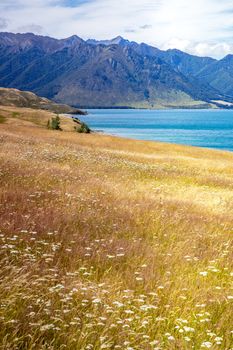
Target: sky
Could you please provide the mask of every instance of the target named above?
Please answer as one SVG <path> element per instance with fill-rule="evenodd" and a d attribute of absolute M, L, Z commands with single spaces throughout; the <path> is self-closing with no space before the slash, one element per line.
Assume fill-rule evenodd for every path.
<path fill-rule="evenodd" d="M 19 33 L 31 32 L 42 35 L 47 35 L 57 38 L 65 38 L 75 34 L 84 39 L 110 39 L 120 35 L 129 40 L 140 42 L 144 42 L 162 49 L 176 48 L 200 56 L 209 56 L 221 58 L 228 54 L 233 52 L 233 0 L 0 0 L 0 31 Z"/>

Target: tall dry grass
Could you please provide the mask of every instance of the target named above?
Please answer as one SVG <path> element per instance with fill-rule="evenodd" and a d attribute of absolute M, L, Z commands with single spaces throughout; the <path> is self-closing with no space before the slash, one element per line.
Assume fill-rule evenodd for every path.
<path fill-rule="evenodd" d="M 82 135 L 71 133 L 50 131 L 23 123 L 15 127 L 10 123 L 0 125 L 0 239 L 1 243 L 0 328 L 1 349 L 78 349 L 87 350 L 98 349 L 153 350 L 194 349 L 233 349 L 233 272 L 232 247 L 233 213 L 233 154 L 172 145 L 126 140 L 100 135 Z"/>

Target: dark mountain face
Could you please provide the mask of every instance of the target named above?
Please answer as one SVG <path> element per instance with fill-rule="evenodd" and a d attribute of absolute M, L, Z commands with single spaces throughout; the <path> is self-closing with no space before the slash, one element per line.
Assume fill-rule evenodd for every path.
<path fill-rule="evenodd" d="M 222 59 L 223 60 L 216 61 L 206 67 L 198 73 L 198 78 L 204 82 L 208 84 L 214 88 L 220 91 L 224 94 L 228 96 L 233 97 L 233 55 L 229 55 Z"/>
<path fill-rule="evenodd" d="M 192 55 L 190 55 L 179 50 L 174 49 L 172 50 L 168 50 L 160 54 L 160 57 L 163 59 L 175 69 L 175 70 L 180 72 L 186 76 L 190 76 L 190 75 L 194 77 L 198 75 L 199 72 L 210 64 L 216 61 L 215 59 L 207 57 L 200 57 Z"/>
<path fill-rule="evenodd" d="M 144 43 L 139 44 L 135 42 L 131 42 L 126 40 L 119 36 L 119 37 L 109 40 L 98 41 L 94 40 L 89 40 L 86 42 L 96 45 L 103 44 L 101 45 L 109 46 L 115 44 L 122 46 L 126 47 L 124 46 L 130 47 L 135 50 L 138 54 L 146 56 L 162 58 L 161 59 L 165 62 L 172 66 L 176 71 L 181 73 L 185 75 L 189 75 L 196 76 L 199 72 L 210 64 L 218 61 L 214 59 L 209 57 L 200 57 L 188 54 L 179 50 L 175 49 L 170 49 L 166 51 L 163 51 L 151 46 Z"/>
<path fill-rule="evenodd" d="M 205 81 L 198 80 L 201 72 L 217 62 L 210 58 L 202 58 L 189 55 L 177 50 L 162 51 L 145 44 L 138 44 L 118 37 L 110 41 L 99 41 L 90 40 L 86 42 L 76 36 L 61 40 L 29 34 L 0 33 L 0 86 L 9 87 L 32 91 L 40 95 L 53 99 L 58 102 L 87 107 L 96 106 L 134 106 L 140 107 L 183 106 L 200 105 L 203 101 L 218 100 L 224 98 L 217 88 Z"/>
<path fill-rule="evenodd" d="M 91 99 L 93 106 L 111 106 L 117 104 L 124 106 L 129 106 L 133 104 L 140 104 L 144 103 L 152 106 L 157 100 L 162 99 L 172 100 L 170 96 L 176 91 L 191 94 L 193 88 L 187 80 L 172 70 L 166 63 L 155 57 L 143 57 L 139 55 L 133 50 L 127 47 L 116 46 L 100 47 L 91 48 L 96 53 L 73 72 L 73 69 L 58 79 L 59 83 L 64 85 L 56 96 L 56 100 L 61 101 L 64 99 L 71 104 L 75 103 L 77 88 L 79 92 L 79 97 L 86 106 Z M 81 62 L 78 56 L 73 63 Z M 199 99 L 199 90 L 194 92 Z"/>

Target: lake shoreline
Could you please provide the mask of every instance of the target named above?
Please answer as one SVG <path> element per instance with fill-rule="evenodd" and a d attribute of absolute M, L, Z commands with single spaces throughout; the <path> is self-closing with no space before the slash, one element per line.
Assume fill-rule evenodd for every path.
<path fill-rule="evenodd" d="M 82 118 L 84 122 L 88 124 L 93 131 L 126 138 L 138 140 L 157 141 L 168 143 L 186 145 L 197 147 L 220 150 L 233 151 L 233 112 L 229 110 L 197 110 L 193 109 L 181 110 L 122 110 L 118 109 L 104 110 L 99 109 L 97 110 L 88 110 L 88 114 Z"/>

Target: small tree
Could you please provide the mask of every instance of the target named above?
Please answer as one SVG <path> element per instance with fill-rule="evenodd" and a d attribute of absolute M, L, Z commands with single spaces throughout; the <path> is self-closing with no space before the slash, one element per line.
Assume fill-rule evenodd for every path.
<path fill-rule="evenodd" d="M 62 130 L 60 126 L 60 118 L 58 114 L 57 113 L 56 117 L 52 117 L 49 121 L 48 119 L 47 126 L 47 128 L 53 130 Z"/>
<path fill-rule="evenodd" d="M 80 122 L 82 123 L 78 126 L 75 126 L 75 130 L 79 133 L 84 133 L 88 134 L 92 131 L 91 130 L 88 125 L 83 122 Z"/>
<path fill-rule="evenodd" d="M 79 133 L 90 133 L 91 131 L 91 130 L 88 125 L 83 122 L 79 122 L 81 121 L 76 117 L 72 117 L 73 121 L 77 124 L 79 125 L 74 127 L 75 131 L 77 131 Z"/>

